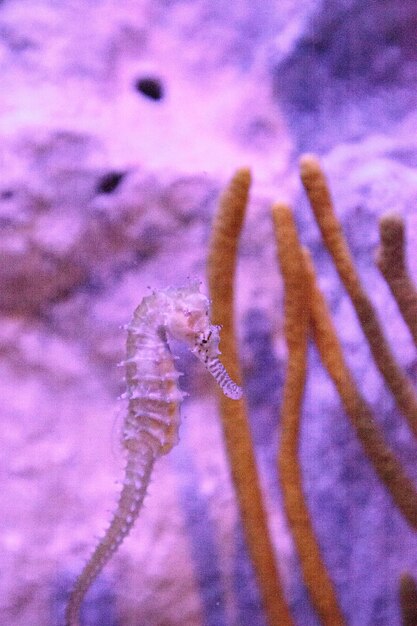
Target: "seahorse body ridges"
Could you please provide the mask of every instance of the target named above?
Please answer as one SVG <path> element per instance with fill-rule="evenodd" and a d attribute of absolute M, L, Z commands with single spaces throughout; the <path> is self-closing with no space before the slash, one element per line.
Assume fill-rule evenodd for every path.
<path fill-rule="evenodd" d="M 128 402 L 127 415 L 123 425 L 122 442 L 128 456 L 123 483 L 116 510 L 108 528 L 75 582 L 66 610 L 66 626 L 78 626 L 80 606 L 90 586 L 132 528 L 141 508 L 155 460 L 160 456 L 169 452 L 178 441 L 178 433 L 180 418 L 179 406 L 185 394 L 179 388 L 177 383 L 180 373 L 176 370 L 168 342 L 169 337 L 184 341 L 214 377 L 225 395 L 234 399 L 241 398 L 241 388 L 231 380 L 218 358 L 219 327 L 210 324 L 208 299 L 200 291 L 197 282 L 183 288 L 170 288 L 156 292 L 144 298 L 135 311 L 131 322 L 127 327 L 126 360 L 122 363 L 125 367 L 127 390 L 125 396 Z"/>

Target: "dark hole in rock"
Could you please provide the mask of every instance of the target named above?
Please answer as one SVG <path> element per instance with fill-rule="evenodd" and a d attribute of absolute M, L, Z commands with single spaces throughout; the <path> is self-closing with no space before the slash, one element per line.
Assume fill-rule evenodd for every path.
<path fill-rule="evenodd" d="M 9 200 L 14 196 L 14 192 L 12 190 L 8 189 L 7 189 L 0 192 L 0 199 L 3 200 Z"/>
<path fill-rule="evenodd" d="M 163 87 L 161 82 L 158 78 L 148 77 L 144 77 L 135 81 L 135 89 L 142 94 L 147 97 L 153 100 L 158 101 L 163 98 Z"/>
<path fill-rule="evenodd" d="M 118 186 L 126 174 L 122 172 L 117 172 L 113 171 L 115 172 L 110 172 L 104 175 L 99 181 L 97 187 L 97 192 L 107 194 L 112 193 Z"/>

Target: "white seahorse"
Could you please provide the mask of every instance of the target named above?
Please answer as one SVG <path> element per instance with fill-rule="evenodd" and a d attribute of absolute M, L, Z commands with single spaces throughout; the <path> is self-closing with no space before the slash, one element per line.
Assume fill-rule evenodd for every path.
<path fill-rule="evenodd" d="M 225 395 L 233 399 L 239 399 L 242 394 L 241 388 L 233 382 L 219 360 L 219 326 L 211 325 L 209 315 L 209 299 L 200 292 L 198 282 L 183 288 L 167 288 L 144 298 L 134 312 L 133 319 L 127 327 L 126 359 L 124 363 L 126 374 L 128 409 L 123 429 L 122 443 L 127 452 L 127 460 L 123 484 L 116 510 L 108 527 L 76 581 L 68 602 L 65 619 L 66 626 L 78 626 L 80 608 L 88 589 L 134 525 L 144 499 L 154 463 L 158 457 L 169 452 L 177 442 L 180 417 L 179 406 L 185 394 L 179 389 L 177 382 L 180 374 L 174 366 L 174 361 L 167 340 L 172 338 L 184 341 L 215 379 Z"/>

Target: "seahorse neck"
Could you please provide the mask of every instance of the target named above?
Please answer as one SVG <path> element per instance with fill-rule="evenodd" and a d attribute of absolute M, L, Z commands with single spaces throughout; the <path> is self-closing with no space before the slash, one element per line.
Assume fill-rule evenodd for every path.
<path fill-rule="evenodd" d="M 136 328 L 142 332 L 147 334 L 156 333 L 158 329 L 167 325 L 167 318 L 172 306 L 172 297 L 163 291 L 145 297 L 135 310 L 133 316 L 130 326 Z"/>

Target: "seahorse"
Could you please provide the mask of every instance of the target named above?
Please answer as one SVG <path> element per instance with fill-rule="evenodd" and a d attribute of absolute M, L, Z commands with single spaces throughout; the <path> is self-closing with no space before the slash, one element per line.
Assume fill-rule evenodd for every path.
<path fill-rule="evenodd" d="M 175 367 L 168 341 L 171 338 L 185 342 L 191 351 L 204 365 L 219 385 L 225 395 L 233 399 L 239 399 L 243 391 L 229 376 L 219 359 L 220 327 L 210 323 L 208 298 L 200 291 L 198 283 L 194 282 L 185 287 L 163 289 L 143 298 L 127 327 L 126 358 L 121 364 L 125 366 L 127 410 L 122 433 L 122 444 L 127 456 L 123 484 L 115 512 L 106 531 L 76 580 L 67 605 L 65 616 L 65 626 L 78 626 L 80 609 L 86 593 L 103 568 L 131 530 L 140 512 L 155 461 L 162 455 L 167 454 L 177 442 L 180 419 L 180 404 L 186 394 L 178 387 L 178 379 L 181 374 Z"/>

